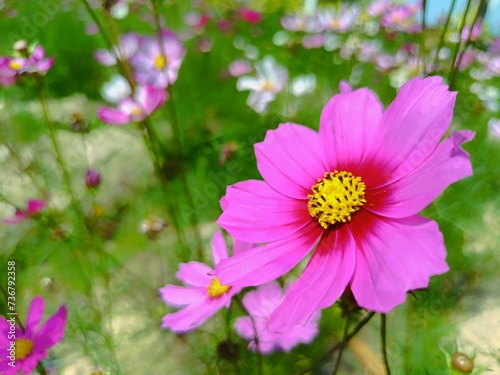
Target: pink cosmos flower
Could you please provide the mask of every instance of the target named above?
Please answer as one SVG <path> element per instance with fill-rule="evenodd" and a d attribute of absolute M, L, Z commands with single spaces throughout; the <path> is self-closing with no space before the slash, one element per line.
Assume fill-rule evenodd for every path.
<path fill-rule="evenodd" d="M 232 62 L 229 66 L 229 72 L 231 76 L 236 77 L 242 76 L 242 75 L 250 73 L 252 71 L 252 67 L 251 63 L 247 60 L 243 59 L 239 59 Z"/>
<path fill-rule="evenodd" d="M 16 210 L 14 217 L 4 219 L 3 222 L 6 224 L 17 224 L 23 221 L 32 217 L 44 209 L 46 205 L 46 200 L 40 200 L 30 199 L 27 203 L 26 210 Z"/>
<path fill-rule="evenodd" d="M 269 320 L 273 311 L 282 303 L 284 294 L 280 286 L 277 282 L 271 282 L 247 293 L 243 299 L 243 305 L 250 315 L 238 318 L 235 323 L 235 328 L 238 334 L 243 338 L 251 341 L 249 344 L 249 348 L 254 351 L 259 350 L 262 354 L 267 354 L 277 350 L 288 352 L 300 343 L 310 343 L 318 333 L 318 324 L 319 314 L 315 314 L 309 319 L 305 325 L 295 325 L 285 332 L 273 332 L 269 327 Z"/>
<path fill-rule="evenodd" d="M 271 315 L 270 330 L 285 330 L 298 323 L 304 324 L 317 311 L 333 304 L 349 285 L 359 306 L 377 312 L 387 312 L 405 300 L 407 291 L 427 287 L 430 276 L 447 272 L 446 253 L 442 236 L 435 222 L 417 214 L 429 204 L 449 185 L 472 174 L 469 155 L 459 146 L 475 136 L 472 131 L 456 131 L 440 143 L 451 122 L 456 93 L 450 92 L 440 76 L 424 78 L 414 78 L 402 86 L 395 100 L 385 111 L 373 92 L 364 88 L 353 91 L 344 83 L 341 93 L 331 98 L 321 113 L 319 133 L 304 126 L 288 123 L 268 132 L 264 141 L 255 145 L 258 168 L 265 181 L 249 180 L 229 186 L 222 202 L 223 213 L 217 223 L 238 240 L 266 244 L 221 261 L 214 273 L 224 285 L 239 287 L 264 284 L 288 272 L 314 248 L 309 263 L 298 279 L 287 291 L 283 302 Z"/>
<path fill-rule="evenodd" d="M 380 23 L 381 26 L 392 30 L 413 33 L 419 32 L 421 28 L 421 24 L 416 21 L 415 16 L 420 9 L 420 7 L 413 4 L 395 4 L 388 7 L 382 16 Z"/>
<path fill-rule="evenodd" d="M 163 319 L 162 327 L 170 329 L 175 332 L 180 333 L 190 331 L 200 326 L 210 317 L 223 307 L 229 307 L 232 297 L 238 293 L 242 288 L 229 286 L 220 283 L 220 278 L 208 275 L 212 270 L 209 266 L 195 261 L 187 263 L 182 263 L 176 275 L 179 280 L 183 281 L 187 285 L 183 287 L 170 284 L 159 290 L 163 299 L 167 304 L 183 308 L 175 313 L 167 314 Z M 212 260 L 214 265 L 228 257 L 228 250 L 225 241 L 221 232 L 216 232 L 213 237 L 211 242 L 212 252 Z M 233 252 L 237 254 L 246 250 L 250 245 L 235 240 Z"/>
<path fill-rule="evenodd" d="M 259 12 L 246 8 L 240 8 L 238 11 L 238 18 L 243 21 L 254 24 L 258 23 L 262 21 L 262 16 Z"/>
<path fill-rule="evenodd" d="M 4 375 L 15 375 L 20 372 L 25 375 L 31 374 L 40 361 L 47 356 L 47 350 L 63 339 L 67 316 L 67 311 L 64 305 L 40 327 L 40 323 L 44 312 L 44 301 L 42 297 L 38 296 L 32 300 L 27 319 L 24 333 L 15 323 L 14 317 L 5 318 L 0 316 L 0 372 Z"/>
<path fill-rule="evenodd" d="M 164 90 L 158 90 L 151 86 L 147 85 L 148 86 L 137 86 L 133 96 L 122 100 L 118 103 L 117 108 L 107 107 L 101 107 L 98 111 L 98 116 L 101 121 L 111 125 L 123 125 L 132 122 L 140 122 L 150 115 L 165 103 L 167 99 L 167 92 Z"/>
<path fill-rule="evenodd" d="M 329 31 L 338 32 L 344 33 L 350 30 L 355 24 L 361 12 L 361 8 L 355 5 L 350 7 L 343 4 L 338 10 L 331 8 L 327 8 L 322 10 L 318 15 L 319 26 L 321 30 L 325 31 Z"/>
<path fill-rule="evenodd" d="M 27 57 L 6 57 L 0 58 L 0 77 L 9 78 L 11 79 L 24 74 L 37 74 L 44 75 L 53 65 L 54 61 L 53 57 L 45 58 L 45 51 L 43 47 L 38 44 Z"/>
<path fill-rule="evenodd" d="M 134 70 L 134 76 L 140 84 L 148 84 L 159 89 L 164 88 L 176 82 L 178 75 L 178 70 L 180 69 L 185 53 L 185 48 L 177 35 L 170 31 L 166 30 L 161 30 L 162 44 L 159 43 L 157 36 L 145 37 L 141 37 L 137 53 L 129 60 Z"/>

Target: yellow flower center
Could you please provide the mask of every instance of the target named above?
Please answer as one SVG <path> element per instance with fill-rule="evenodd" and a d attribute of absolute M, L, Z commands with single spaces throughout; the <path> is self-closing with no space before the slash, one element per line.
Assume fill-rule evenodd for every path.
<path fill-rule="evenodd" d="M 226 293 L 231 289 L 231 286 L 225 285 L 221 285 L 220 281 L 218 277 L 214 277 L 208 287 L 207 293 L 209 297 L 215 299 L 220 297 Z"/>
<path fill-rule="evenodd" d="M 269 81 L 267 80 L 263 80 L 262 82 L 261 80 L 260 86 L 261 90 L 266 91 L 272 91 L 274 89 L 274 85 Z"/>
<path fill-rule="evenodd" d="M 166 64 L 166 60 L 165 56 L 161 55 L 159 55 L 155 58 L 154 63 L 155 67 L 160 70 L 162 70 L 165 68 Z"/>
<path fill-rule="evenodd" d="M 9 67 L 14 70 L 18 70 L 21 69 L 22 65 L 22 63 L 18 61 L 10 61 L 9 63 Z"/>
<path fill-rule="evenodd" d="M 20 339 L 16 339 L 15 342 L 15 359 L 18 360 L 22 360 L 24 359 L 31 354 L 32 351 L 34 346 L 33 341 L 32 341 L 28 339 L 22 338 Z"/>
<path fill-rule="evenodd" d="M 141 107 L 137 105 L 136 105 L 131 109 L 130 114 L 131 115 L 135 116 L 140 115 L 144 112 L 143 111 Z"/>
<path fill-rule="evenodd" d="M 312 194 L 308 194 L 308 211 L 312 218 L 319 222 L 322 227 L 326 229 L 331 225 L 338 223 L 344 223 L 351 220 L 351 215 L 360 209 L 366 201 L 364 196 L 366 185 L 362 182 L 360 177 L 355 177 L 349 172 L 343 171 L 339 172 L 335 170 L 334 172 L 326 172 L 323 179 L 319 179 L 317 184 L 312 186 Z"/>

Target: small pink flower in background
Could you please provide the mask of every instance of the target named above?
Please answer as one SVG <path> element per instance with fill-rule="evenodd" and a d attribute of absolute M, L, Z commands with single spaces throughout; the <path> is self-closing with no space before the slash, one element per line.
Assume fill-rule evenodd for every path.
<path fill-rule="evenodd" d="M 472 34 L 470 31 L 470 26 L 464 26 L 464 28 L 462 32 L 461 37 L 462 42 L 466 42 L 469 38 L 470 35 L 470 41 L 477 41 L 480 36 L 482 32 L 482 23 L 477 21 L 472 29 Z"/>
<path fill-rule="evenodd" d="M 99 172 L 95 170 L 91 169 L 88 169 L 86 173 L 85 184 L 88 189 L 94 189 L 98 187 L 101 183 L 101 176 Z"/>
<path fill-rule="evenodd" d="M 247 76 L 240 76 L 237 82 L 237 88 L 239 91 L 250 90 L 251 92 L 247 100 L 247 104 L 258 113 L 263 113 L 267 108 L 268 104 L 274 100 L 277 94 L 285 89 L 288 79 L 288 71 L 285 67 L 278 64 L 272 56 L 265 56 L 262 61 L 255 62 L 255 68 L 257 73 L 257 77 Z"/>
<path fill-rule="evenodd" d="M 164 90 L 159 90 L 149 85 L 147 86 L 137 86 L 133 96 L 122 100 L 118 103 L 117 108 L 107 107 L 101 107 L 98 111 L 98 116 L 101 121 L 111 125 L 123 125 L 132 122 L 140 122 L 150 115 L 165 103 L 167 99 L 167 92 Z"/>
<path fill-rule="evenodd" d="M 46 204 L 46 200 L 40 200 L 30 199 L 27 203 L 26 210 L 16 210 L 14 217 L 8 218 L 3 220 L 5 224 L 17 224 L 34 216 L 40 212 L 45 208 Z"/>
<path fill-rule="evenodd" d="M 255 24 L 261 22 L 262 20 L 262 16 L 259 12 L 246 8 L 240 8 L 238 11 L 238 18 L 243 21 L 249 23 Z"/>
<path fill-rule="evenodd" d="M 86 25 L 85 29 L 85 33 L 88 35 L 94 35 L 98 33 L 99 33 L 99 28 L 98 24 L 94 23 L 90 23 Z"/>
<path fill-rule="evenodd" d="M 414 18 L 420 9 L 420 7 L 415 5 L 409 4 L 397 4 L 389 6 L 383 14 L 380 23 L 381 26 L 395 31 L 399 31 L 411 33 L 415 33 L 420 31 L 421 27 L 420 23 Z"/>
<path fill-rule="evenodd" d="M 368 7 L 368 11 L 367 9 L 368 14 L 374 17 L 376 17 L 380 16 L 388 10 L 390 6 L 390 1 L 388 0 L 373 0 Z"/>
<path fill-rule="evenodd" d="M 225 284 L 221 284 L 219 278 L 208 275 L 212 270 L 208 265 L 194 261 L 180 264 L 179 270 L 176 275 L 186 286 L 167 285 L 159 291 L 164 301 L 170 305 L 183 308 L 175 313 L 165 315 L 162 326 L 178 333 L 187 332 L 200 326 L 210 317 L 223 307 L 229 308 L 232 297 L 238 293 L 242 288 Z M 213 265 L 228 257 L 228 251 L 222 232 L 216 232 L 211 241 Z M 250 245 L 235 240 L 233 250 L 234 254 L 245 252 Z"/>
<path fill-rule="evenodd" d="M 287 290 L 283 302 L 271 315 L 270 329 L 282 331 L 306 322 L 318 311 L 333 305 L 349 285 L 359 306 L 369 310 L 386 313 L 405 300 L 407 291 L 427 287 L 430 277 L 448 271 L 444 242 L 436 222 L 417 215 L 451 184 L 473 174 L 469 156 L 459 145 L 474 138 L 474 133 L 466 130 L 452 132 L 448 138 L 440 142 L 451 122 L 456 93 L 448 90 L 441 77 L 414 78 L 402 86 L 394 101 L 385 111 L 373 92 L 363 88 L 350 92 L 344 85 L 343 92 L 331 98 L 321 113 L 319 133 L 304 126 L 288 123 L 268 132 L 264 141 L 255 145 L 257 164 L 264 181 L 248 180 L 229 186 L 221 202 L 223 212 L 217 223 L 238 240 L 255 243 L 268 243 L 221 261 L 213 274 L 224 284 L 241 287 L 265 284 L 288 272 L 314 248 L 308 264 L 296 282 Z"/>
<path fill-rule="evenodd" d="M 100 63 L 105 66 L 112 66 L 117 64 L 117 59 L 122 60 L 128 60 L 136 53 L 139 46 L 139 35 L 132 33 L 127 33 L 121 36 L 119 46 L 114 46 L 112 50 L 98 49 L 94 54 L 94 58 Z"/>
<path fill-rule="evenodd" d="M 320 29 L 324 31 L 328 31 L 339 32 L 344 33 L 349 31 L 355 24 L 361 12 L 361 8 L 358 6 L 347 6 L 343 4 L 338 10 L 331 8 L 323 9 L 318 15 L 318 20 Z"/>
<path fill-rule="evenodd" d="M 62 340 L 67 318 L 67 311 L 65 306 L 60 307 L 58 311 L 53 315 L 41 327 L 40 324 L 44 311 L 44 301 L 42 297 L 38 296 L 32 300 L 26 321 L 24 333 L 19 327 L 15 326 L 15 344 L 12 352 L 15 358 L 15 366 L 11 368 L 9 358 L 11 351 L 10 344 L 9 333 L 12 332 L 11 327 L 15 325 L 14 317 L 5 318 L 0 316 L 0 372 L 4 375 L 15 375 L 20 372 L 25 375 L 31 374 L 40 361 L 47 357 L 47 350 Z"/>
<path fill-rule="evenodd" d="M 197 30 L 197 31 L 201 31 L 205 28 L 208 23 L 210 19 L 210 16 L 206 13 L 202 13 L 195 11 L 189 11 L 185 16 L 185 21 L 187 25 L 191 26 Z"/>
<path fill-rule="evenodd" d="M 251 72 L 253 68 L 249 60 L 241 59 L 240 60 L 236 60 L 232 62 L 229 66 L 229 73 L 234 77 L 238 77 Z"/>
<path fill-rule="evenodd" d="M 326 36 L 323 34 L 313 34 L 311 35 L 305 35 L 302 39 L 302 46 L 306 49 L 313 49 L 320 48 L 324 46 L 326 40 Z"/>
<path fill-rule="evenodd" d="M 245 294 L 243 300 L 243 304 L 250 316 L 241 317 L 236 320 L 235 324 L 235 328 L 238 334 L 243 338 L 250 341 L 249 348 L 254 351 L 258 351 L 264 354 L 268 354 L 278 350 L 288 352 L 300 343 L 306 344 L 311 342 L 318 333 L 318 325 L 319 313 L 314 314 L 304 325 L 297 324 L 284 332 L 274 332 L 269 327 L 269 321 L 273 312 L 283 301 L 284 293 L 280 286 L 277 282 L 271 282 Z"/>
<path fill-rule="evenodd" d="M 286 30 L 295 32 L 300 31 L 315 33 L 321 31 L 320 25 L 318 21 L 318 17 L 312 15 L 296 14 L 291 14 L 284 16 L 280 19 L 280 23 L 282 27 Z"/>
<path fill-rule="evenodd" d="M 129 60 L 134 70 L 134 76 L 139 84 L 148 84 L 158 89 L 164 88 L 175 83 L 185 54 L 185 48 L 177 35 L 170 31 L 166 30 L 162 30 L 161 34 L 162 38 L 162 44 L 160 45 L 156 36 L 141 37 L 137 53 Z"/>

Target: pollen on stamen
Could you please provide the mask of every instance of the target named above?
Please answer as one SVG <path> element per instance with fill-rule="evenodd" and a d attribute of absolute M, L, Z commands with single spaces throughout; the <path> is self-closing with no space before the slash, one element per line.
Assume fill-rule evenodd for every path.
<path fill-rule="evenodd" d="M 211 282 L 209 286 L 208 285 L 207 293 L 209 297 L 214 299 L 219 298 L 226 293 L 231 289 L 231 286 L 227 285 L 221 285 L 220 281 L 218 277 L 214 277 Z"/>
<path fill-rule="evenodd" d="M 353 176 L 352 173 L 344 171 L 325 172 L 324 178 L 319 180 L 318 183 L 311 187 L 312 193 L 308 195 L 308 212 L 325 230 L 331 225 L 339 223 L 345 223 L 350 221 L 353 214 L 361 208 L 366 201 L 364 197 L 366 185 L 362 182 L 360 177 Z"/>

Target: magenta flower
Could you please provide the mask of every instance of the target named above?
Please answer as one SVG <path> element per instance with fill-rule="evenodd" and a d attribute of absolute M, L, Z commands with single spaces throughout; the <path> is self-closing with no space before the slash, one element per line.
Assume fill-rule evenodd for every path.
<path fill-rule="evenodd" d="M 235 324 L 235 328 L 238 334 L 243 338 L 251 341 L 249 344 L 249 348 L 254 351 L 259 350 L 262 354 L 267 354 L 276 350 L 289 351 L 300 343 L 310 343 L 318 333 L 318 324 L 319 314 L 315 314 L 303 325 L 298 324 L 283 332 L 275 332 L 269 329 L 269 320 L 273 311 L 282 303 L 284 294 L 280 286 L 277 282 L 272 282 L 247 293 L 243 299 L 243 304 L 250 316 L 241 317 L 236 320 Z"/>
<path fill-rule="evenodd" d="M 461 144 L 472 139 L 475 133 L 469 131 L 456 131 L 440 143 L 450 124 L 456 95 L 436 76 L 423 79 L 413 78 L 401 88 L 396 98 L 385 112 L 373 92 L 364 88 L 351 92 L 347 85 L 327 103 L 321 115 L 319 133 L 301 125 L 288 123 L 268 132 L 264 141 L 255 145 L 258 168 L 265 181 L 247 180 L 228 187 L 222 202 L 223 213 L 218 220 L 219 224 L 238 240 L 255 243 L 268 243 L 221 261 L 214 273 L 223 284 L 241 287 L 264 284 L 288 272 L 314 248 L 311 259 L 300 277 L 287 291 L 283 302 L 271 316 L 270 326 L 272 330 L 285 330 L 298 323 L 304 324 L 317 311 L 333 304 L 349 285 L 359 306 L 378 312 L 387 312 L 405 300 L 407 291 L 427 287 L 430 276 L 447 272 L 446 253 L 442 236 L 435 222 L 417 214 L 429 204 L 449 185 L 473 173 L 468 154 L 460 148 Z"/>
<path fill-rule="evenodd" d="M 3 220 L 5 224 L 17 224 L 23 221 L 32 217 L 37 214 L 45 208 L 46 204 L 46 200 L 39 200 L 31 199 L 27 201 L 26 210 L 16 210 L 14 217 L 7 218 Z"/>
<path fill-rule="evenodd" d="M 38 45 L 36 45 L 31 54 L 27 55 L 27 57 L 0 57 L 0 77 L 6 78 L 12 80 L 12 78 L 25 74 L 37 74 L 44 75 L 53 65 L 54 61 L 53 57 L 46 58 L 44 48 Z"/>
<path fill-rule="evenodd" d="M 129 97 L 120 101 L 118 104 L 116 109 L 111 107 L 101 107 L 98 111 L 98 117 L 103 122 L 112 125 L 123 125 L 132 122 L 140 122 L 157 110 L 167 99 L 167 94 L 165 90 L 159 90 L 149 86 L 137 86 L 133 97 Z"/>
<path fill-rule="evenodd" d="M 162 30 L 161 36 L 163 44 L 159 44 L 157 36 L 145 37 L 141 37 L 138 50 L 130 60 L 130 62 L 134 70 L 134 75 L 137 81 L 141 84 L 149 84 L 156 88 L 161 89 L 166 87 L 175 83 L 185 54 L 185 49 L 177 35 L 167 30 Z"/>
<path fill-rule="evenodd" d="M 101 182 L 101 176 L 99 172 L 95 170 L 91 169 L 88 169 L 86 173 L 85 183 L 87 188 L 89 189 L 93 189 L 98 188 Z"/>
<path fill-rule="evenodd" d="M 249 23 L 254 24 L 258 23 L 262 21 L 262 17 L 261 13 L 257 12 L 257 11 L 246 8 L 240 8 L 238 11 L 238 18 L 243 21 Z"/>
<path fill-rule="evenodd" d="M 40 324 L 44 311 L 44 301 L 42 297 L 38 296 L 32 300 L 27 319 L 24 333 L 15 323 L 13 315 L 8 318 L 0 317 L 0 372 L 4 375 L 15 375 L 20 372 L 25 375 L 29 374 L 33 371 L 40 361 L 47 357 L 47 350 L 63 339 L 67 316 L 67 311 L 65 306 L 60 307 L 58 311 L 53 315 L 41 327 Z"/>
<path fill-rule="evenodd" d="M 190 331 L 200 326 L 210 317 L 223 307 L 229 307 L 232 297 L 238 293 L 242 288 L 225 284 L 221 284 L 219 278 L 207 275 L 213 270 L 208 266 L 195 261 L 187 263 L 182 263 L 176 275 L 176 277 L 187 285 L 183 287 L 170 284 L 159 290 L 163 299 L 167 304 L 183 308 L 175 313 L 167 314 L 163 319 L 162 327 L 170 329 L 175 332 L 180 333 Z M 220 260 L 228 258 L 228 250 L 224 239 L 221 232 L 216 232 L 213 237 L 211 242 L 213 264 L 216 265 Z M 237 254 L 247 249 L 249 245 L 235 240 L 233 252 Z"/>

